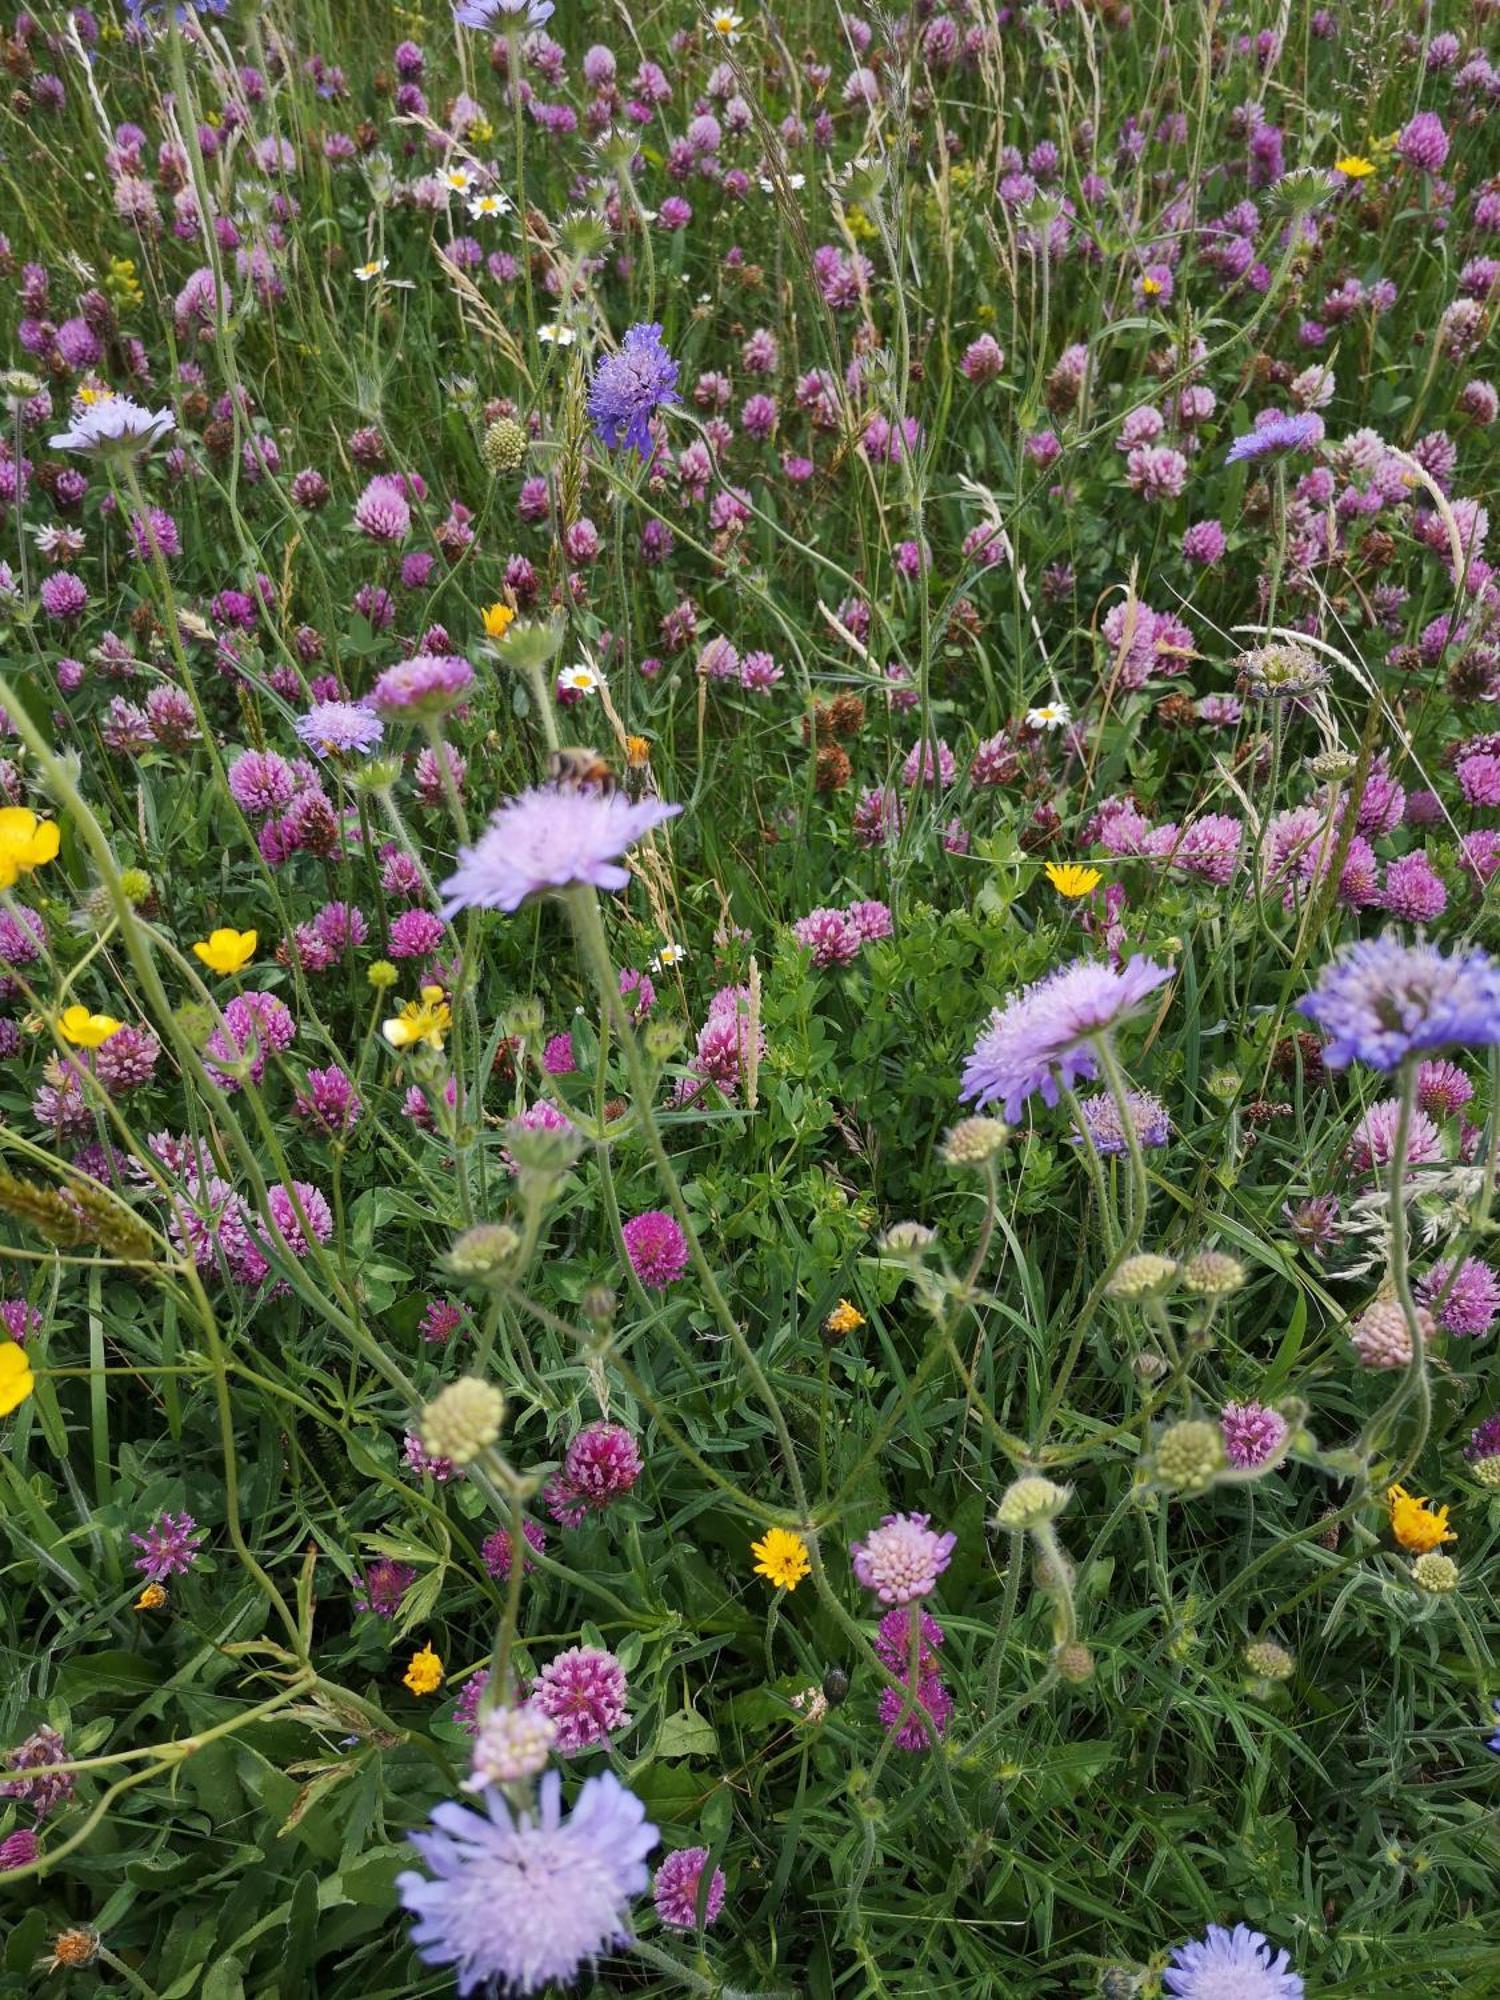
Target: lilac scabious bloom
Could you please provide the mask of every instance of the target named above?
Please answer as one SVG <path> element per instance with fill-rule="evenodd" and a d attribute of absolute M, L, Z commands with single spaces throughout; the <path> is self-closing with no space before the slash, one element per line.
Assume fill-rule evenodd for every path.
<path fill-rule="evenodd" d="M 42 1724 L 23 1742 L 0 1757 L 0 1769 L 27 1774 L 0 1780 L 0 1797 L 14 1798 L 30 1805 L 39 1820 L 73 1796 L 76 1777 L 70 1772 L 49 1772 L 50 1767 L 69 1761 L 69 1753 L 63 1736 L 50 1725 Z"/>
<path fill-rule="evenodd" d="M 1286 1949 L 1275 1952 L 1266 1937 L 1240 1923 L 1232 1931 L 1210 1924 L 1204 1937 L 1176 1948 L 1162 1978 L 1163 1990 L 1177 2000 L 1305 2000 L 1304 1980 L 1292 1970 Z"/>
<path fill-rule="evenodd" d="M 151 412 L 124 395 L 108 395 L 77 409 L 69 428 L 48 438 L 50 448 L 89 454 L 119 453 L 131 456 L 153 444 L 176 428 L 174 419 L 168 410 Z"/>
<path fill-rule="evenodd" d="M 297 718 L 293 726 L 297 735 L 319 757 L 369 752 L 379 743 L 383 735 L 383 724 L 378 716 L 358 704 L 340 700 L 326 700 L 318 703 L 306 714 Z"/>
<path fill-rule="evenodd" d="M 1244 1403 L 1227 1402 L 1220 1413 L 1220 1425 L 1227 1459 L 1231 1465 L 1240 1468 L 1254 1468 L 1264 1465 L 1278 1454 L 1288 1435 L 1288 1423 L 1276 1410 L 1256 1401 Z"/>
<path fill-rule="evenodd" d="M 1474 1339 L 1489 1334 L 1500 1311 L 1500 1279 L 1492 1267 L 1480 1258 L 1466 1257 L 1455 1275 L 1449 1262 L 1438 1262 L 1416 1285 L 1417 1300 L 1432 1310 L 1440 1327 L 1451 1334 Z"/>
<path fill-rule="evenodd" d="M 612 891 L 625 887 L 630 877 L 618 858 L 648 831 L 679 813 L 682 807 L 649 797 L 632 803 L 621 793 L 566 792 L 551 788 L 533 788 L 506 802 L 492 817 L 489 829 L 474 846 L 460 849 L 457 868 L 442 885 L 444 915 L 450 918 L 467 907 L 515 911 L 529 895 L 585 883 Z"/>
<path fill-rule="evenodd" d="M 1325 970 L 1317 987 L 1301 1002 L 1301 1010 L 1331 1039 L 1323 1054 L 1326 1065 L 1338 1069 L 1357 1059 L 1381 1071 L 1392 1071 L 1413 1054 L 1455 1046 L 1492 1046 L 1500 1042 L 1500 968 L 1481 950 L 1447 957 L 1431 944 L 1405 944 L 1392 935 L 1358 941 Z"/>
<path fill-rule="evenodd" d="M 632 1268 L 643 1284 L 659 1290 L 679 1281 L 686 1272 L 689 1254 L 685 1235 L 675 1218 L 667 1211 L 648 1211 L 633 1218 L 623 1226 L 622 1235 Z"/>
<path fill-rule="evenodd" d="M 422 652 L 383 671 L 376 681 L 369 697 L 377 711 L 388 716 L 410 713 L 438 713 L 455 705 L 474 681 L 473 665 L 463 656 Z"/>
<path fill-rule="evenodd" d="M 650 458 L 653 448 L 648 421 L 660 406 L 681 401 L 677 392 L 678 366 L 664 347 L 660 323 L 639 323 L 628 329 L 618 352 L 599 356 L 589 392 L 588 410 L 604 448 L 634 447 L 642 458 Z"/>
<path fill-rule="evenodd" d="M 1262 413 L 1251 432 L 1235 439 L 1226 455 L 1226 464 L 1257 459 L 1265 455 L 1309 450 L 1323 439 L 1325 428 L 1323 419 L 1314 412 L 1284 413 L 1274 411 Z"/>
<path fill-rule="evenodd" d="M 947 1567 L 957 1538 L 953 1532 L 939 1534 L 929 1528 L 929 1516 L 922 1514 L 889 1514 L 862 1542 L 851 1544 L 852 1565 L 857 1581 L 874 1592 L 884 1604 L 903 1605 L 930 1594 L 943 1570 Z"/>
<path fill-rule="evenodd" d="M 513 1539 L 509 1530 L 497 1529 L 486 1538 L 481 1549 L 481 1558 L 488 1574 L 500 1582 L 508 1580 L 511 1573 Z M 522 1555 L 523 1574 L 533 1571 L 532 1553 L 544 1553 L 547 1531 L 538 1523 L 527 1518 L 522 1521 L 523 1550 Z"/>
<path fill-rule="evenodd" d="M 640 1801 L 609 1771 L 586 1781 L 568 1818 L 561 1813 L 559 1774 L 552 1770 L 540 1781 L 537 1815 L 513 1815 L 502 1794 L 492 1787 L 483 1793 L 484 1814 L 447 1801 L 433 1809 L 431 1831 L 409 1836 L 431 1875 L 406 1870 L 395 1882 L 402 1905 L 416 1917 L 411 1941 L 426 1963 L 454 1967 L 460 1997 L 505 1986 L 517 1994 L 535 1994 L 553 1980 L 567 1986 L 601 1951 L 630 1942 L 629 1903 L 648 1885 L 647 1857 L 659 1841 Z"/>
<path fill-rule="evenodd" d="M 161 1583 L 171 1576 L 185 1573 L 194 1566 L 204 1536 L 191 1515 L 164 1511 L 158 1515 L 143 1534 L 133 1532 L 129 1537 L 130 1543 L 142 1552 L 135 1560 L 134 1566 L 152 1582 Z"/>
<path fill-rule="evenodd" d="M 452 11 L 456 24 L 483 31 L 502 29 L 511 24 L 542 28 L 555 12 L 554 0 L 459 0 Z"/>
<path fill-rule="evenodd" d="M 632 1721 L 627 1712 L 627 1682 L 624 1670 L 613 1654 L 601 1648 L 580 1646 L 568 1649 L 543 1667 L 530 1696 L 532 1703 L 556 1723 L 558 1731 L 558 1751 L 570 1757 L 605 1741 Z"/>
<path fill-rule="evenodd" d="M 709 1859 L 709 1850 L 703 1845 L 676 1851 L 665 1857 L 656 1872 L 652 1892 L 657 1914 L 664 1923 L 677 1929 L 692 1930 L 697 1928 L 702 1878 Z M 716 1868 L 712 1871 L 703 1905 L 703 1925 L 711 1925 L 722 1911 L 727 1886 L 722 1870 Z"/>
<path fill-rule="evenodd" d="M 384 1620 L 395 1619 L 405 1593 L 417 1579 L 418 1572 L 414 1566 L 387 1559 L 383 1559 L 371 1564 L 354 1588 L 353 1601 L 357 1611 L 370 1613 Z"/>
<path fill-rule="evenodd" d="M 1104 1156 L 1119 1156 L 1129 1151 L 1127 1133 L 1120 1109 L 1111 1093 L 1101 1092 L 1079 1100 L 1079 1107 L 1088 1139 L 1095 1151 Z M 1170 1139 L 1171 1127 L 1164 1105 L 1152 1093 L 1128 1089 L 1125 1094 L 1125 1105 L 1139 1145 L 1143 1148 L 1164 1146 Z M 1075 1142 L 1082 1143 L 1082 1135 L 1074 1129 Z"/>
<path fill-rule="evenodd" d="M 1070 1088 L 1078 1079 L 1093 1080 L 1098 1068 L 1087 1038 L 1110 1031 L 1171 977 L 1171 969 L 1137 956 L 1118 972 L 1107 964 L 1080 959 L 1036 982 L 995 1010 L 965 1064 L 959 1096 L 983 1108 L 1000 1100 L 1005 1118 L 1016 1121 L 1027 1098 L 1039 1090 L 1048 1105 L 1057 1104 L 1060 1084 Z"/>

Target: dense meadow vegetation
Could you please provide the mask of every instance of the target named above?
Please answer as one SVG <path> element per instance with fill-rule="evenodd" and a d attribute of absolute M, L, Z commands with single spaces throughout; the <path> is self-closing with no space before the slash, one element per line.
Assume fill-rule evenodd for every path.
<path fill-rule="evenodd" d="M 1256 2000 L 1498 1994 L 1500 1103 L 1500 582 L 1488 562 L 1500 257 L 1500 7 L 1111 0 L 596 4 L 598 0 L 220 0 L 43 5 L 0 26 L 0 1988 L 158 2000 L 561 1993 Z"/>

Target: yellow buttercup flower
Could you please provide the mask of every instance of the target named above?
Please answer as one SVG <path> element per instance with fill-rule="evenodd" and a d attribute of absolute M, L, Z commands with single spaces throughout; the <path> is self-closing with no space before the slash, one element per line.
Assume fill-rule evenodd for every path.
<path fill-rule="evenodd" d="M 1377 170 L 1374 162 L 1361 155 L 1351 154 L 1341 157 L 1335 164 L 1335 171 L 1351 180 L 1358 180 L 1372 176 Z"/>
<path fill-rule="evenodd" d="M 58 1022 L 58 1029 L 63 1038 L 74 1045 L 90 1049 L 99 1047 L 120 1031 L 123 1025 L 122 1021 L 106 1014 L 92 1012 L 85 1004 L 74 1004 L 65 1009 Z"/>
<path fill-rule="evenodd" d="M 0 807 L 0 889 L 10 889 L 22 875 L 54 859 L 59 851 L 60 833 L 55 822 L 39 820 L 36 814 L 24 807 Z"/>
<path fill-rule="evenodd" d="M 866 1323 L 866 1318 L 850 1301 L 841 1298 L 837 1305 L 827 1316 L 824 1322 L 824 1330 L 831 1334 L 841 1335 L 853 1332 Z"/>
<path fill-rule="evenodd" d="M 232 928 L 216 928 L 207 940 L 195 942 L 192 947 L 194 953 L 206 967 L 218 974 L 230 974 L 240 971 L 254 957 L 258 943 L 258 934 L 255 930 L 237 931 Z"/>
<path fill-rule="evenodd" d="M 33 1392 L 34 1380 L 25 1350 L 15 1342 L 0 1343 L 0 1415 L 9 1415 Z"/>
<path fill-rule="evenodd" d="M 1064 864 L 1046 863 L 1045 872 L 1052 885 L 1063 898 L 1072 900 L 1086 896 L 1094 890 L 1102 879 L 1101 872 L 1096 868 L 1074 863 Z"/>
<path fill-rule="evenodd" d="M 413 1655 L 403 1676 L 403 1683 L 414 1695 L 423 1696 L 435 1693 L 443 1683 L 444 1671 L 441 1659 L 429 1646 L 425 1646 Z"/>
<path fill-rule="evenodd" d="M 399 1015 L 382 1023 L 382 1032 L 389 1045 L 399 1050 L 422 1044 L 440 1053 L 444 1045 L 444 1036 L 451 1023 L 451 1010 L 440 985 L 422 986 L 420 1000 L 405 1002 Z"/>
<path fill-rule="evenodd" d="M 514 610 L 502 602 L 496 601 L 487 607 L 483 613 L 483 624 L 486 635 L 492 639 L 502 639 L 515 617 Z"/>
<path fill-rule="evenodd" d="M 1456 1534 L 1448 1525 L 1449 1508 L 1446 1504 L 1436 1510 L 1429 1509 L 1426 1498 L 1413 1496 L 1398 1484 L 1389 1488 L 1387 1498 L 1393 1535 L 1401 1546 L 1412 1553 L 1421 1554 L 1437 1549 L 1443 1543 L 1457 1540 Z"/>
<path fill-rule="evenodd" d="M 809 1575 L 811 1566 L 806 1545 L 801 1536 L 778 1527 L 771 1527 L 760 1541 L 751 1544 L 751 1552 L 757 1559 L 753 1573 L 762 1577 L 778 1589 L 792 1591 L 802 1579 Z"/>

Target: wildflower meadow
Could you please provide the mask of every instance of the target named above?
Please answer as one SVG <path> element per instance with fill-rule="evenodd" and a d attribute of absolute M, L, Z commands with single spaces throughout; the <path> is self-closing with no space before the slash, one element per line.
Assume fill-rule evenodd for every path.
<path fill-rule="evenodd" d="M 37 1 L 0 26 L 0 1995 L 359 2000 L 580 1993 L 828 2000 L 1401 2000 L 1500 1997 L 1500 582 L 1487 548 L 1500 426 L 1500 5 L 1496 1 L 832 0 Z"/>

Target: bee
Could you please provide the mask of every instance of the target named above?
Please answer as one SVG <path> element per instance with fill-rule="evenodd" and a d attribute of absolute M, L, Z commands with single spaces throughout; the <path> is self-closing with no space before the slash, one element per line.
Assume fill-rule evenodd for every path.
<path fill-rule="evenodd" d="M 617 777 L 612 767 L 597 750 L 586 746 L 570 746 L 551 752 L 548 769 L 549 781 L 558 791 L 611 794 L 617 787 Z"/>

